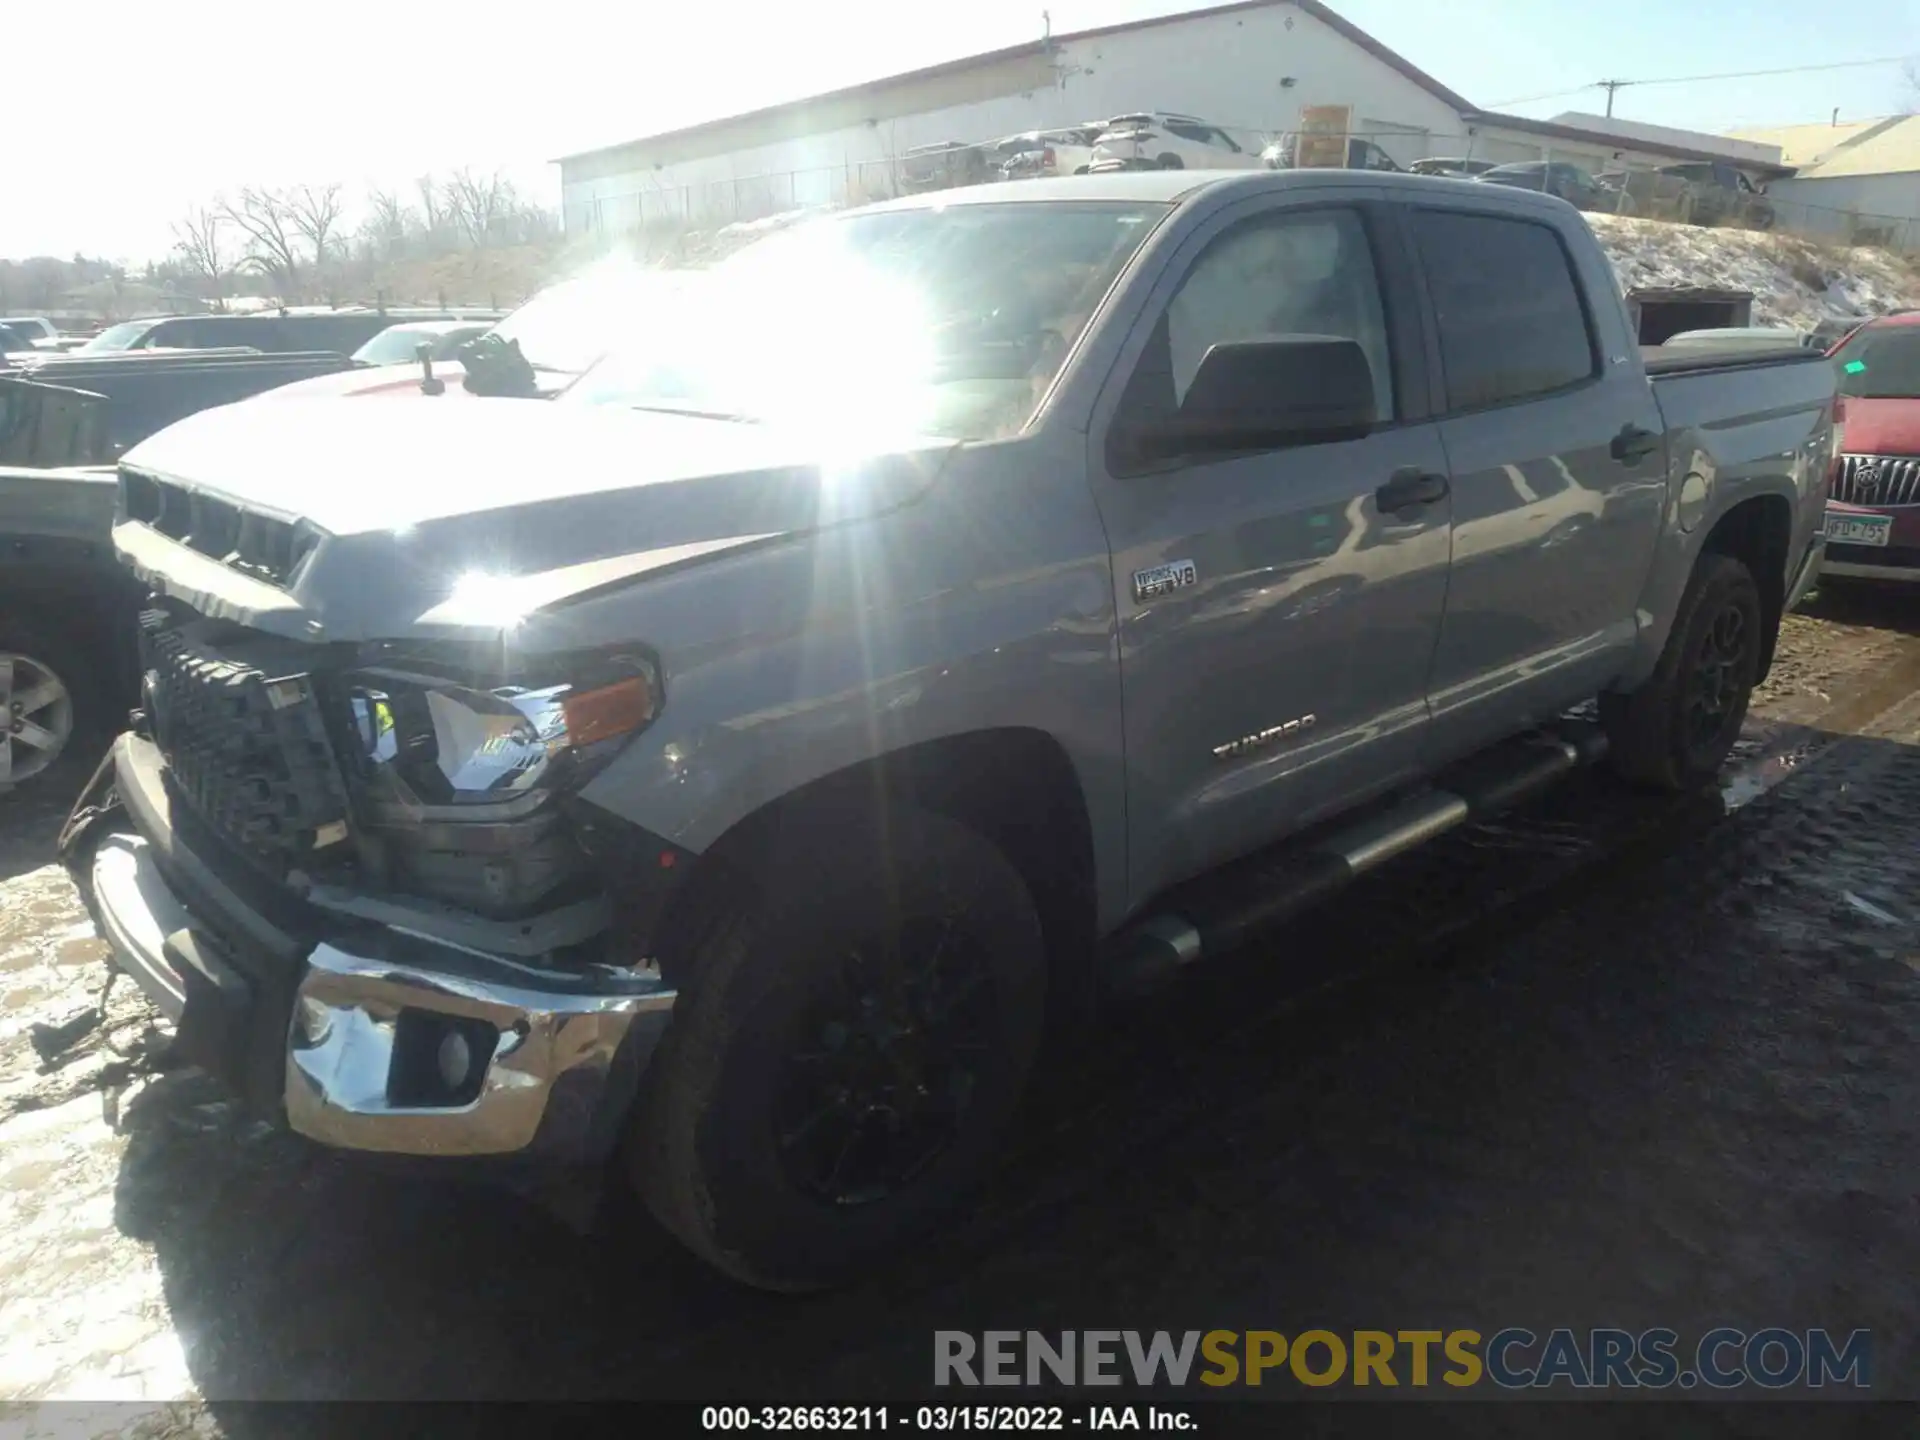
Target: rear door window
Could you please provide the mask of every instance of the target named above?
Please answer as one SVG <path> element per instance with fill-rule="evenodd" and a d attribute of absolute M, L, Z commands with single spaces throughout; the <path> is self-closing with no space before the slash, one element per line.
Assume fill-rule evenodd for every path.
<path fill-rule="evenodd" d="M 1437 323 L 1449 411 L 1473 410 L 1563 389 L 1599 374 L 1599 356 L 1572 263 L 1558 234 L 1549 226 L 1517 218 L 1417 208 L 1410 218 Z"/>

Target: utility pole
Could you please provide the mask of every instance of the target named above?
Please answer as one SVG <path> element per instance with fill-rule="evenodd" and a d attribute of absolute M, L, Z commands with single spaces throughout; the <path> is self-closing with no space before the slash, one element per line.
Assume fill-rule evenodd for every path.
<path fill-rule="evenodd" d="M 1619 89 L 1636 83 L 1628 80 L 1610 79 L 1595 83 L 1607 91 L 1606 116 L 1610 119 L 1613 115 L 1615 94 Z"/>

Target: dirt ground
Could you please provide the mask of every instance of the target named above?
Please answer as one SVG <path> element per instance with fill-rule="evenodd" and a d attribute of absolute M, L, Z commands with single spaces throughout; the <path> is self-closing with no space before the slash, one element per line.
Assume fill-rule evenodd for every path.
<path fill-rule="evenodd" d="M 203 1433 L 249 1431 L 248 1414 L 219 1402 L 268 1398 L 885 1397 L 925 1386 L 935 1328 L 1325 1328 L 1666 1326 L 1693 1335 L 1720 1324 L 1872 1330 L 1875 1396 L 1920 1392 L 1920 606 L 1868 598 L 1789 618 L 1779 661 L 1720 794 L 1670 803 L 1579 776 L 1524 812 L 1442 838 L 1249 953 L 1219 961 L 1173 995 L 1128 1011 L 1046 1074 L 1012 1159 L 967 1220 L 909 1260 L 853 1290 L 799 1301 L 743 1292 L 690 1260 L 633 1205 L 612 1201 L 585 1236 L 514 1196 L 442 1179 L 376 1173 L 239 1118 L 203 1077 L 163 1067 L 164 1042 L 130 983 L 115 989 L 105 1025 L 67 1046 L 48 1030 L 89 1006 L 106 969 L 68 883 L 47 861 L 66 794 L 0 803 L 0 1398 L 183 1401 L 170 1420 Z"/>

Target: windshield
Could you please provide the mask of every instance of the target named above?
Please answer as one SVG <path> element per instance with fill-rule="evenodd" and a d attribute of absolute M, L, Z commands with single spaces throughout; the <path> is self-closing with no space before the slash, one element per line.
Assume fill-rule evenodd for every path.
<path fill-rule="evenodd" d="M 123 351 L 132 348 L 157 322 L 152 320 L 123 322 L 109 327 L 79 347 L 76 353 L 95 353 Z"/>
<path fill-rule="evenodd" d="M 970 439 L 1003 438 L 1025 425 L 1108 287 L 1166 207 L 1158 205 L 1012 203 L 880 211 L 806 226 L 748 247 L 709 272 L 699 301 L 662 316 L 637 344 L 615 353 L 566 394 L 568 400 L 782 422 L 846 433 L 855 429 Z"/>
<path fill-rule="evenodd" d="M 522 355 L 535 369 L 580 375 L 615 347 L 626 342 L 650 318 L 651 310 L 680 282 L 674 277 L 641 270 L 622 269 L 588 274 L 549 287 L 495 325 L 490 332 L 506 340 L 518 340 Z"/>
<path fill-rule="evenodd" d="M 1838 369 L 1841 394 L 1859 398 L 1920 398 L 1920 326 L 1887 325 L 1865 327 L 1835 351 L 1832 357 Z"/>

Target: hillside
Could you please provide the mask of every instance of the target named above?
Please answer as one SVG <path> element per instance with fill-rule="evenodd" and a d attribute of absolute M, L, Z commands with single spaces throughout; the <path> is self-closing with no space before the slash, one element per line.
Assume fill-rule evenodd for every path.
<path fill-rule="evenodd" d="M 1752 324 L 1810 329 L 1822 320 L 1877 314 L 1920 304 L 1920 272 L 1915 258 L 1873 248 L 1825 245 L 1790 236 L 1730 229 L 1697 227 L 1592 214 L 1587 218 L 1610 256 L 1624 293 L 1643 288 L 1713 288 L 1751 291 L 1755 297 Z"/>

